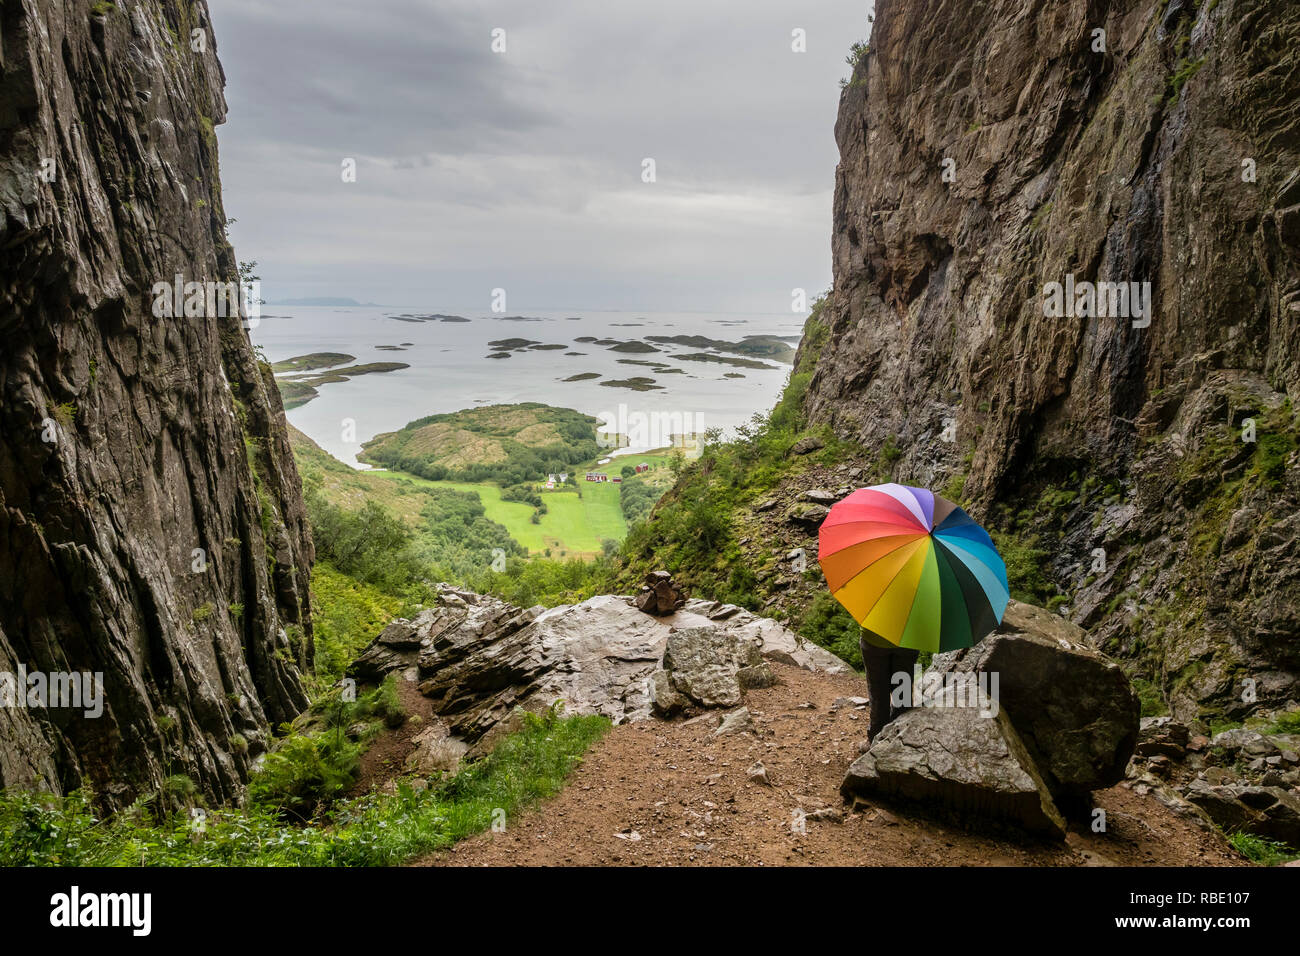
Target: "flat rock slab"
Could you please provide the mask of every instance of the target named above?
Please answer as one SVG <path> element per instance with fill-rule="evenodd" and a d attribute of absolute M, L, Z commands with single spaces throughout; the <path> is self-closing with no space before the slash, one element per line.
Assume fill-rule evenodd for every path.
<path fill-rule="evenodd" d="M 737 706 L 741 699 L 731 688 L 763 685 L 770 677 L 764 659 L 781 661 L 808 670 L 840 674 L 851 671 L 846 663 L 773 622 L 736 607 L 697 600 L 672 613 L 658 616 L 639 611 L 628 596 L 600 595 L 576 605 L 522 609 L 495 598 L 441 585 L 438 606 L 424 611 L 412 620 L 393 622 L 347 669 L 351 676 L 373 682 L 392 672 L 416 674 L 421 691 L 433 701 L 434 712 L 448 725 L 449 733 L 473 746 L 519 707 L 538 712 L 560 699 L 569 713 L 601 714 L 618 723 L 649 718 L 658 699 L 662 710 L 679 710 L 689 705 Z M 697 635 L 696 645 L 729 647 L 729 687 L 711 694 L 703 670 L 679 682 L 667 679 L 662 666 L 671 636 L 685 632 Z M 690 637 L 677 639 L 684 662 Z M 681 685 L 699 694 L 683 694 Z"/>

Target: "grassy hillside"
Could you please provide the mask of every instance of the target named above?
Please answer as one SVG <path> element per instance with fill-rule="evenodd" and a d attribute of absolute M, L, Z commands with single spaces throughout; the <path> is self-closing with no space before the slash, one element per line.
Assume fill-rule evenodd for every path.
<path fill-rule="evenodd" d="M 547 474 L 571 470 L 575 464 L 595 458 L 600 452 L 595 430 L 598 420 L 570 409 L 554 408 L 537 402 L 512 405 L 497 405 L 429 416 L 414 421 L 398 431 L 378 435 L 364 444 L 361 460 L 436 481 L 495 481 L 505 484 L 544 480 Z"/>

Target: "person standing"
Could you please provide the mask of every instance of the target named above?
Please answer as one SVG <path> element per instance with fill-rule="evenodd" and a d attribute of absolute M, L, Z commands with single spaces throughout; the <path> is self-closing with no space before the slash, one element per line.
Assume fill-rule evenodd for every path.
<path fill-rule="evenodd" d="M 869 741 L 873 744 L 880 730 L 910 706 L 912 696 L 908 695 L 909 706 L 893 707 L 892 695 L 897 682 L 894 675 L 901 673 L 906 674 L 907 686 L 911 687 L 914 671 L 919 655 L 918 651 L 895 646 L 864 629 L 860 644 L 869 691 L 870 718 L 868 732 Z"/>

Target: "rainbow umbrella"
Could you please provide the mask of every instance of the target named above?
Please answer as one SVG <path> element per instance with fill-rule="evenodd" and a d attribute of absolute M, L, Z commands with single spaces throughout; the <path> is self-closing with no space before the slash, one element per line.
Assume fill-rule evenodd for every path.
<path fill-rule="evenodd" d="M 833 595 L 865 629 L 894 646 L 934 652 L 972 646 L 1000 624 L 1009 596 L 1006 568 L 988 533 L 957 505 L 924 489 L 889 483 L 855 491 L 834 505 L 819 530 L 819 561 Z"/>

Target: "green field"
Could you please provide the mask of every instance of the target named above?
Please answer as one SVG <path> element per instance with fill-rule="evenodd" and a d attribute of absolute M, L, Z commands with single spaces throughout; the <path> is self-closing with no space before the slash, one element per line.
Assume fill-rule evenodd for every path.
<path fill-rule="evenodd" d="M 410 478 L 413 483 L 477 493 L 485 508 L 488 518 L 505 526 L 515 540 L 532 552 L 543 552 L 549 548 L 554 556 L 590 556 L 600 552 L 603 540 L 622 541 L 628 531 L 619 500 L 619 486 L 613 483 L 581 483 L 581 498 L 576 490 L 540 491 L 548 510 L 537 524 L 532 523 L 533 506 L 520 502 L 501 501 L 501 488 L 489 483 L 426 482 L 422 479 Z"/>
<path fill-rule="evenodd" d="M 515 541 L 535 555 L 551 550 L 551 557 L 590 557 L 600 553 L 604 540 L 623 541 L 629 529 L 620 503 L 620 484 L 587 482 L 580 479 L 588 471 L 602 471 L 611 476 L 620 476 L 624 465 L 650 464 L 651 470 L 641 476 L 642 480 L 660 492 L 672 484 L 671 454 L 664 452 L 618 456 L 605 466 L 588 461 L 568 470 L 578 477 L 577 489 L 567 484 L 564 490 L 538 491 L 548 510 L 535 525 L 531 520 L 534 508 L 525 502 L 502 501 L 502 489 L 494 482 L 433 481 L 406 472 L 378 470 L 358 471 L 331 457 L 298 430 L 290 428 L 291 438 L 301 473 L 319 482 L 328 501 L 351 511 L 372 500 L 393 512 L 419 534 L 424 521 L 422 514 L 432 492 L 441 489 L 475 493 L 483 505 L 488 519 L 505 527 Z"/>

